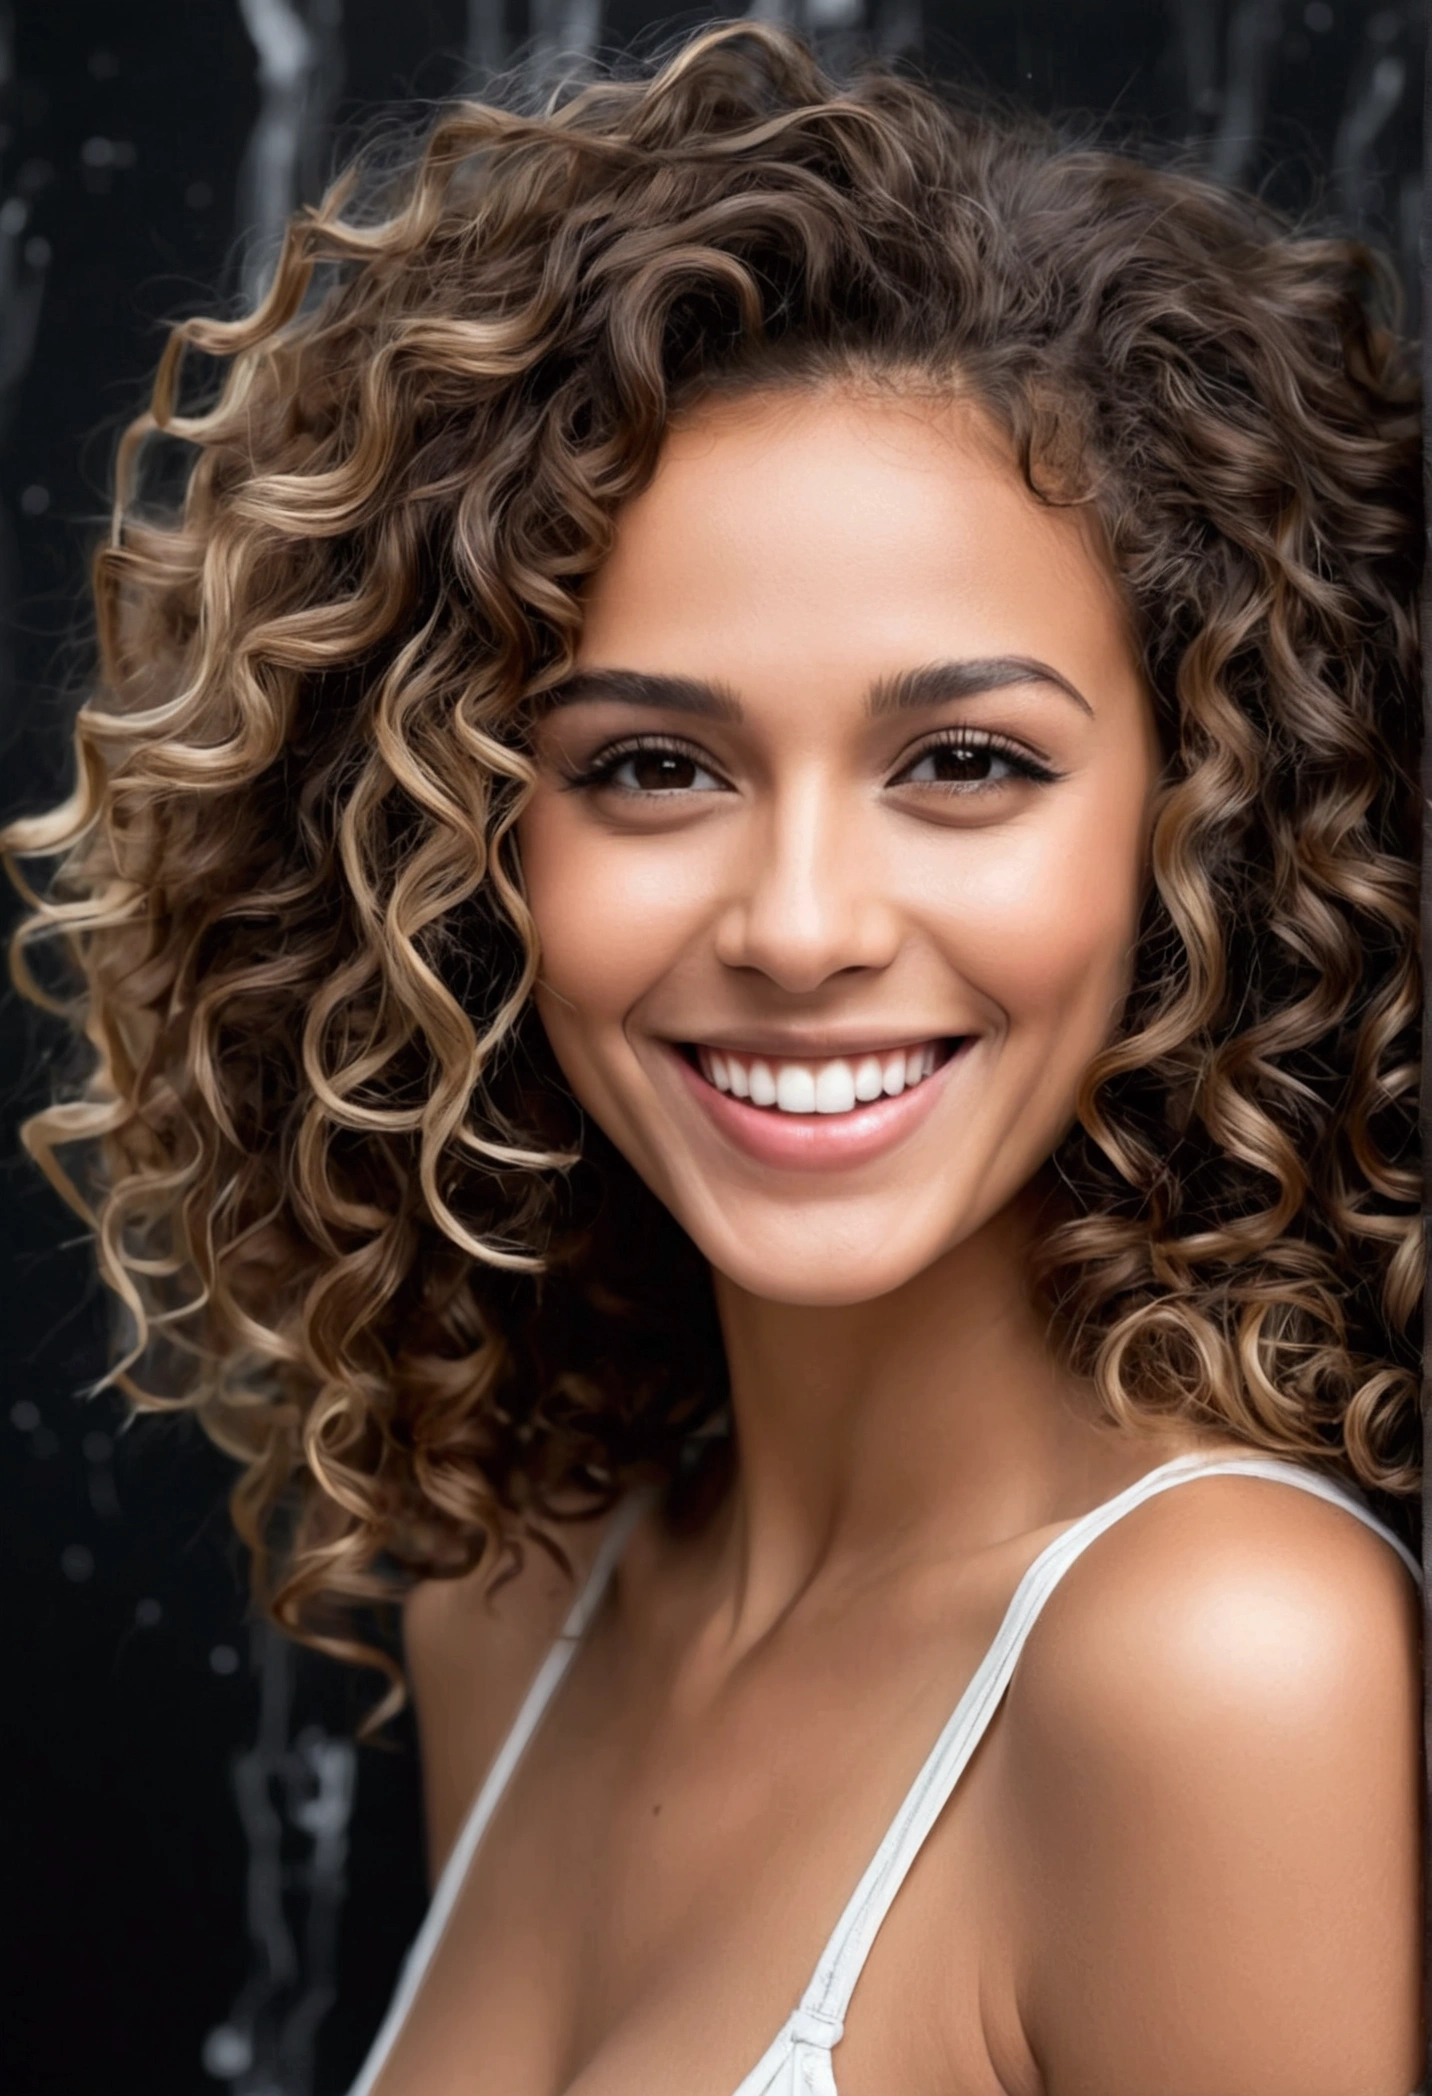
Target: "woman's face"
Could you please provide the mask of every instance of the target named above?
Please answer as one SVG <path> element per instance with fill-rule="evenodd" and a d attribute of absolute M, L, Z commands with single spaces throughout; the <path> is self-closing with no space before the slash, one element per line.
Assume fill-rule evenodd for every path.
<path fill-rule="evenodd" d="M 577 668 L 538 728 L 539 784 L 519 823 L 520 858 L 543 952 L 538 1011 L 573 1092 L 720 1272 L 759 1296 L 795 1303 L 852 1303 L 894 1290 L 986 1224 L 1025 1186 L 1070 1124 L 1079 1077 L 1114 1025 L 1126 990 L 1145 877 L 1149 807 L 1159 759 L 1150 706 L 1108 567 L 1078 512 L 1041 507 L 972 407 L 829 390 L 717 403 L 672 433 L 651 485 L 620 517 L 613 551 L 591 587 Z"/>

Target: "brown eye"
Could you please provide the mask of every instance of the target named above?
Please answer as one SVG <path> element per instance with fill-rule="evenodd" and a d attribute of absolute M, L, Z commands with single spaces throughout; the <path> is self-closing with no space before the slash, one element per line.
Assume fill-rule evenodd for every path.
<path fill-rule="evenodd" d="M 988 745 L 947 743 L 928 747 L 903 776 L 909 782 L 974 786 L 1009 778 L 1014 775 L 1014 768 L 1006 756 Z"/>
<path fill-rule="evenodd" d="M 664 750 L 643 750 L 629 755 L 614 773 L 615 783 L 629 784 L 642 793 L 690 789 L 696 782 L 701 771 L 692 758 L 678 751 Z"/>
<path fill-rule="evenodd" d="M 696 754 L 677 745 L 652 742 L 611 749 L 600 755 L 587 771 L 574 777 L 573 784 L 593 789 L 607 789 L 631 796 L 681 795 L 722 790 L 722 782 Z"/>
<path fill-rule="evenodd" d="M 916 774 L 927 776 L 941 783 L 977 783 L 989 780 L 995 769 L 995 755 L 989 748 L 944 746 L 931 750 L 916 769 Z"/>
<path fill-rule="evenodd" d="M 895 783 L 936 784 L 949 787 L 974 789 L 1022 780 L 1050 781 L 1055 775 L 1033 758 L 988 740 L 958 739 L 928 745 L 901 773 Z"/>

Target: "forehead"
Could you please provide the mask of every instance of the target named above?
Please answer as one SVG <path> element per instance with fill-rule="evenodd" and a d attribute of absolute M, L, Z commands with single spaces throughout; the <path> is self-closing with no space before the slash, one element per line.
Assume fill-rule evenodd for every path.
<path fill-rule="evenodd" d="M 1128 658 L 1127 626 L 1117 585 L 1089 516 L 1079 508 L 1047 506 L 1027 488 L 1001 435 L 968 400 L 831 388 L 717 401 L 686 416 L 668 435 L 652 483 L 620 514 L 613 550 L 589 587 L 579 663 L 717 676 L 741 688 L 786 675 L 859 669 L 867 677 L 951 655 L 1050 654 L 1053 647 L 1085 657 L 1086 673 L 1112 648 Z"/>

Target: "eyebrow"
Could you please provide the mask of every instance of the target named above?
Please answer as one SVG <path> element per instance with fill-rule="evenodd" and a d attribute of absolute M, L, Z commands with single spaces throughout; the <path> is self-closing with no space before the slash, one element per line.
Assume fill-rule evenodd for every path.
<path fill-rule="evenodd" d="M 614 701 L 652 709 L 668 710 L 736 723 L 744 717 L 737 697 L 727 686 L 695 678 L 622 669 L 580 670 L 537 698 L 540 716 L 580 702 Z"/>
<path fill-rule="evenodd" d="M 1087 715 L 1094 711 L 1080 691 L 1053 667 L 1032 657 L 1000 656 L 928 664 L 878 679 L 867 694 L 867 709 L 873 717 L 937 706 L 1014 685 L 1044 683 L 1062 692 Z M 698 678 L 622 669 L 579 670 L 541 696 L 537 704 L 542 715 L 582 702 L 616 702 L 736 723 L 742 719 L 742 708 L 733 691 L 725 685 Z"/>
<path fill-rule="evenodd" d="M 1043 683 L 1060 690 L 1091 718 L 1093 710 L 1086 698 L 1068 679 L 1041 660 L 1020 656 L 1002 656 L 927 664 L 877 681 L 869 695 L 869 711 L 876 716 L 937 705 L 1020 684 Z"/>

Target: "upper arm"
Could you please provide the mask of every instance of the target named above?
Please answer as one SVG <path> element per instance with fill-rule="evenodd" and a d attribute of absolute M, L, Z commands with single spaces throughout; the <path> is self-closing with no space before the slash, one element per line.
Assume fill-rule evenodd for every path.
<path fill-rule="evenodd" d="M 1100 1541 L 1073 1570 L 1034 1631 L 1013 1688 L 1006 1734 L 1015 1826 L 1025 2028 L 1052 2096 L 1407 2096 L 1420 2075 L 1421 1881 L 1418 1627 L 1415 1589 L 1395 1554 L 1348 1515 L 1298 1492 L 1250 1480 L 1213 1479 L 1153 1501 Z"/>

